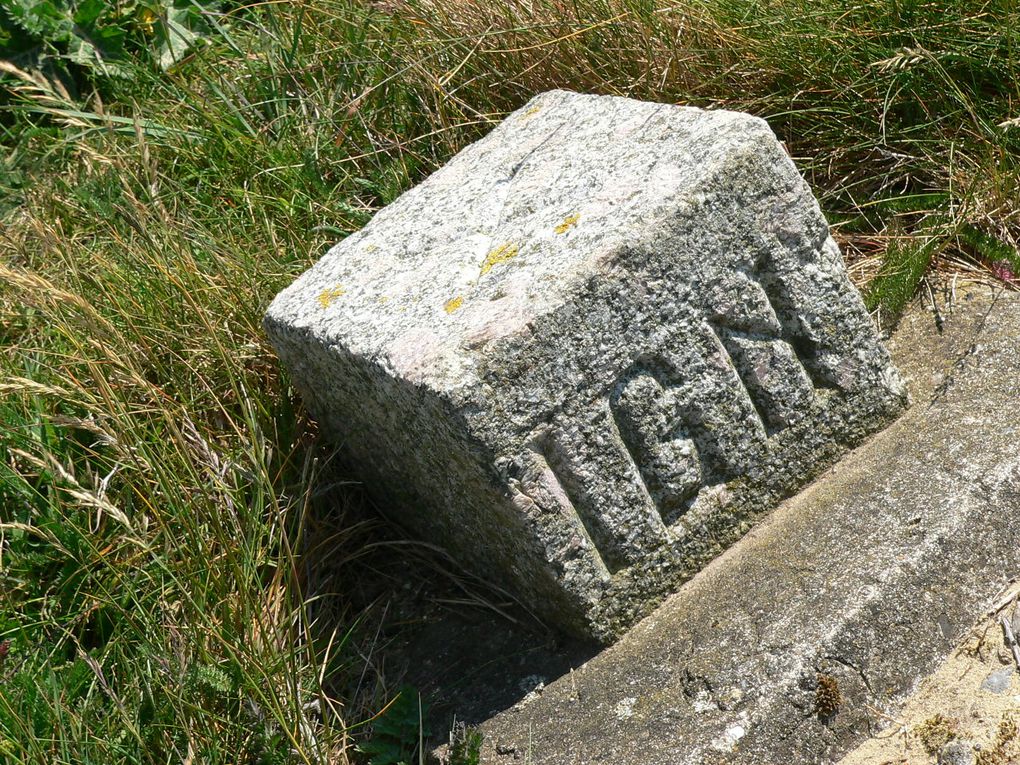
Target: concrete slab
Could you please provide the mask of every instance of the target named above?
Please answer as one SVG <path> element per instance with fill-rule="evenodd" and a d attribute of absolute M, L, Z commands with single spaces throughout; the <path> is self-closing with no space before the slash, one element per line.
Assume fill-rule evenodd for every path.
<path fill-rule="evenodd" d="M 867 740 L 841 760 L 838 765 L 966 765 L 1020 762 L 1020 732 L 1016 724 L 1020 719 L 1020 670 L 1005 639 L 1000 620 L 1011 615 L 1020 623 L 1020 585 L 1019 581 L 1001 598 L 997 598 L 994 606 L 967 634 L 937 671 L 925 679 L 879 734 Z"/>
<path fill-rule="evenodd" d="M 930 315 L 919 309 L 905 319 L 890 345 L 897 365 L 910 381 L 914 403 L 904 418 L 854 452 L 722 555 L 613 647 L 485 723 L 484 763 L 585 764 L 830 763 L 876 729 L 925 673 L 933 669 L 1020 565 L 1020 300 L 1016 294 L 975 293 L 959 301 L 942 334 L 936 334 Z"/>

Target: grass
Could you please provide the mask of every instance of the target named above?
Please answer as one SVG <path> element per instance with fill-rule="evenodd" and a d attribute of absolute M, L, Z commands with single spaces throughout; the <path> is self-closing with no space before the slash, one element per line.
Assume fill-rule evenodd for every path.
<path fill-rule="evenodd" d="M 53 78 L 3 65 L 8 104 L 0 117 L 0 454 L 0 760 L 13 763 L 338 762 L 365 760 L 353 745 L 372 736 L 373 717 L 396 698 L 399 681 L 370 661 L 397 556 L 380 538 L 301 410 L 260 330 L 260 317 L 271 296 L 343 236 L 534 94 L 551 86 L 753 112 L 768 119 L 814 187 L 871 306 L 891 320 L 922 283 L 954 270 L 1009 286 L 1020 269 L 1020 12 L 1013 1 L 863 0 L 851 6 L 802 0 L 704 0 L 675 7 L 638 0 L 309 2 L 241 7 L 220 21 L 230 37 L 215 38 L 167 73 L 136 65 L 129 78 L 105 81 L 98 93 L 74 98 Z M 414 566 L 445 566 L 423 553 Z"/>

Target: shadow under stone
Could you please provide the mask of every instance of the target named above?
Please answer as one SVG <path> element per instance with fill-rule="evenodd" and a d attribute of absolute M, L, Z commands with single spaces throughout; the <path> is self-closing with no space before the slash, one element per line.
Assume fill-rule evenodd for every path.
<path fill-rule="evenodd" d="M 462 607 L 448 610 L 436 618 L 427 620 L 399 646 L 390 646 L 390 660 L 405 664 L 405 683 L 418 689 L 431 706 L 434 737 L 441 738 L 450 730 L 454 720 L 471 725 L 479 723 L 535 694 L 540 695 L 545 685 L 566 674 L 597 654 L 598 646 L 567 639 L 543 629 L 525 614 L 517 621 L 477 608 Z"/>
<path fill-rule="evenodd" d="M 335 630 L 344 635 L 355 625 L 345 650 L 351 666 L 360 664 L 364 670 L 339 672 L 330 691 L 369 718 L 381 710 L 401 686 L 415 689 L 428 707 L 429 728 L 434 742 L 445 741 L 455 721 L 473 726 L 518 703 L 599 653 L 599 645 L 569 638 L 548 628 L 497 586 L 465 572 L 437 546 L 414 541 L 410 534 L 386 519 L 385 508 L 372 500 L 339 454 L 323 444 L 322 469 L 304 530 L 304 549 L 313 619 L 324 645 Z"/>

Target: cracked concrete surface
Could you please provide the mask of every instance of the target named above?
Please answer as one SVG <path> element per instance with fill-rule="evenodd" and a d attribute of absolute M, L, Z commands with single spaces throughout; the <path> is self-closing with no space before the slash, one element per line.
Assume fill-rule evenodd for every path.
<path fill-rule="evenodd" d="M 960 299 L 939 335 L 929 315 L 920 307 L 905 318 L 889 345 L 900 368 L 910 381 L 914 404 L 901 420 L 847 457 L 799 495 L 784 504 L 615 645 L 529 699 L 485 722 L 484 763 L 584 764 L 831 763 L 886 724 L 906 695 L 945 657 L 1010 576 L 1020 572 L 1020 312 L 1020 295 L 979 291 Z M 819 683 L 837 689 L 835 714 L 819 715 Z"/>
<path fill-rule="evenodd" d="M 1020 738 L 1014 725 L 1020 720 L 1020 671 L 1005 640 L 1000 620 L 1011 615 L 1013 623 L 1020 624 L 1020 581 L 1008 589 L 1004 597 L 996 597 L 994 606 L 970 631 L 936 672 L 924 680 L 903 706 L 886 720 L 884 729 L 841 759 L 839 765 L 933 765 L 937 763 L 1020 762 Z M 935 725 L 944 731 L 940 737 L 931 735 Z"/>

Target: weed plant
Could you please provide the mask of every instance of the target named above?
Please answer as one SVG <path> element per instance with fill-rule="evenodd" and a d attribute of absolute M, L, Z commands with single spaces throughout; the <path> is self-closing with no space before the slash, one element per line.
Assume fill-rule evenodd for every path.
<path fill-rule="evenodd" d="M 428 0 L 377 2 L 312 0 L 244 6 L 214 20 L 221 33 L 164 70 L 147 59 L 125 60 L 120 73 L 77 95 L 44 70 L 0 62 L 8 95 L 0 129 L 0 657 L 0 761 L 15 763 L 332 762 L 359 760 L 354 743 L 371 738 L 374 716 L 395 699 L 399 678 L 380 673 L 365 649 L 368 597 L 353 596 L 399 555 L 378 542 L 347 508 L 353 495 L 341 486 L 263 336 L 259 320 L 271 296 L 338 240 L 538 91 L 556 87 L 752 112 L 768 119 L 818 194 L 872 307 L 892 319 L 923 282 L 953 269 L 1011 286 L 1019 269 L 1020 11 L 1013 0 L 863 0 L 853 5 L 809 0 L 711 0 L 673 5 L 637 0 Z"/>

